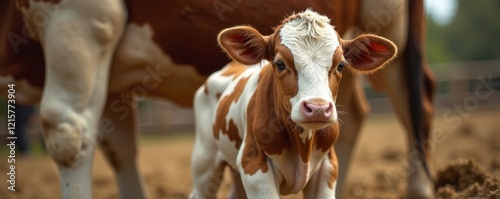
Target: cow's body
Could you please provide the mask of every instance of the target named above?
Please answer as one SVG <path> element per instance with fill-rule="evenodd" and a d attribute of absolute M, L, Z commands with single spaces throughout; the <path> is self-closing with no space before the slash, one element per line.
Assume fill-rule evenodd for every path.
<path fill-rule="evenodd" d="M 97 15 L 101 12 L 118 12 L 129 15 L 119 20 L 127 20 L 123 30 L 117 30 L 120 34 L 114 33 L 114 37 L 121 39 L 116 47 L 111 64 L 109 79 L 108 92 L 113 93 L 120 93 L 126 90 L 131 90 L 135 87 L 145 87 L 148 96 L 166 98 L 184 106 L 191 106 L 194 93 L 199 86 L 203 83 L 208 75 L 217 70 L 228 61 L 227 56 L 221 53 L 214 38 L 220 30 L 230 26 L 252 23 L 254 27 L 260 29 L 265 34 L 271 33 L 272 27 L 286 14 L 290 14 L 311 7 L 320 12 L 325 13 L 332 19 L 338 19 L 338 32 L 344 32 L 356 19 L 356 15 L 345 15 L 340 12 L 331 12 L 333 4 L 335 10 L 356 13 L 358 4 L 357 0 L 348 2 L 337 0 L 326 2 L 317 0 L 306 3 L 296 0 L 286 4 L 279 2 L 269 2 L 263 3 L 238 1 L 219 2 L 207 1 L 187 2 L 180 0 L 173 0 L 164 5 L 153 0 L 147 1 L 130 0 L 122 1 L 114 0 L 109 8 L 100 8 L 103 10 L 93 10 L 89 8 L 77 8 L 81 13 L 89 15 Z M 0 44 L 0 54 L 2 58 L 0 68 L 0 75 L 11 75 L 16 78 L 8 78 L 10 82 L 17 79 L 17 84 L 22 85 L 23 77 L 29 83 L 31 90 L 38 89 L 35 95 L 25 94 L 29 97 L 18 99 L 20 102 L 35 103 L 41 99 L 41 90 L 45 82 L 45 66 L 42 47 L 37 40 L 43 40 L 37 32 L 44 32 L 51 19 L 65 16 L 64 9 L 73 9 L 75 0 L 64 0 L 55 4 L 42 1 L 19 1 L 9 1 L 2 16 L 9 23 L 3 26 L 3 39 Z M 16 2 L 20 2 L 21 14 L 16 7 Z M 152 80 L 143 80 L 148 75 L 154 76 Z M 147 85 L 160 83 L 149 90 Z M 174 84 L 184 85 L 181 90 Z M 29 22 L 27 26 L 23 25 L 22 21 Z M 122 17 L 115 13 L 115 18 Z M 30 34 L 36 34 L 33 39 Z"/>
<path fill-rule="evenodd" d="M 61 184 L 64 199 L 73 196 L 87 198 L 91 196 L 91 163 L 99 132 L 104 134 L 104 140 L 100 143 L 118 176 L 120 195 L 137 198 L 144 197 L 143 185 L 136 163 L 136 144 L 137 128 L 135 118 L 136 100 L 132 96 L 142 99 L 146 97 L 156 97 L 169 99 L 181 105 L 190 106 L 196 89 L 205 81 L 207 75 L 217 70 L 229 60 L 218 49 L 215 39 L 217 32 L 226 27 L 241 24 L 250 24 L 268 35 L 284 15 L 303 10 L 308 7 L 325 14 L 333 20 L 340 35 L 350 37 L 364 31 L 377 33 L 392 40 L 402 52 L 408 51 L 422 53 L 421 46 L 411 50 L 405 50 L 408 42 L 424 44 L 421 20 L 423 13 L 422 6 L 415 6 L 416 17 L 410 17 L 407 0 L 365 1 L 340 0 L 326 1 L 306 1 L 295 0 L 284 3 L 276 1 L 208 1 L 188 2 L 180 0 L 164 1 L 107 0 L 95 1 L 64 0 L 60 1 L 16 0 L 1 2 L 0 11 L 0 84 L 16 83 L 16 103 L 36 104 L 41 101 L 40 114 L 48 151 L 60 167 Z M 430 124 L 430 94 L 418 97 L 416 102 L 427 106 L 423 116 L 412 116 L 408 109 L 410 101 L 416 94 L 407 90 L 411 82 L 405 81 L 405 56 L 401 56 L 379 73 L 371 76 L 372 83 L 379 90 L 387 92 L 410 135 L 422 134 L 426 139 Z M 353 145 L 362 122 L 369 110 L 356 75 L 347 74 L 343 78 L 344 83 L 339 92 L 339 103 L 350 116 L 341 119 L 350 124 L 343 129 L 338 144 L 339 163 L 341 168 L 347 168 Z M 412 163 L 414 172 L 410 172 L 408 195 L 421 194 L 429 196 L 432 192 L 433 186 L 421 162 Z M 416 31 L 416 38 L 407 38 L 409 30 Z M 341 186 L 345 176 L 343 171 L 339 175 L 339 186 Z M 426 64 L 418 64 L 411 67 L 420 70 Z M 422 124 L 423 130 L 414 129 L 415 124 Z M 0 95 L 4 95 L 6 87 L 0 87 Z M 410 152 L 417 151 L 417 147 L 411 144 Z M 415 137 L 409 135 L 409 143 L 414 143 Z M 409 25 L 409 17 L 416 23 Z M 431 91 L 432 85 L 428 84 L 427 92 Z M 423 1 L 411 1 L 413 5 Z M 347 32 L 350 27 L 356 31 Z"/>

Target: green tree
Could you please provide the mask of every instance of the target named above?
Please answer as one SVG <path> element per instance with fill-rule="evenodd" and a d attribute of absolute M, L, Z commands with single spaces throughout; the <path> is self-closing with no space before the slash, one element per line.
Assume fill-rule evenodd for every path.
<path fill-rule="evenodd" d="M 446 35 L 445 30 L 444 32 L 444 27 L 436 23 L 432 16 L 428 16 L 427 21 L 427 43 L 426 48 L 427 58 L 430 63 L 440 63 L 449 62 L 452 58 L 451 54 L 447 49 L 445 43 L 443 39 Z"/>
<path fill-rule="evenodd" d="M 428 21 L 428 44 L 427 53 L 430 63 L 479 60 L 500 59 L 500 27 L 500 1 L 496 0 L 457 0 L 457 12 L 451 23 L 444 26 L 438 26 L 429 16 Z"/>

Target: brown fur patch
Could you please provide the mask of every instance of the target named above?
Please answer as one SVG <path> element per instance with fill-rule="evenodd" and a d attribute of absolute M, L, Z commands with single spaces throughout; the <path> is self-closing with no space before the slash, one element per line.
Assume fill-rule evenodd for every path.
<path fill-rule="evenodd" d="M 334 144 L 338 138 L 339 136 L 340 129 L 339 128 L 338 122 L 333 123 L 333 124 L 326 127 L 322 129 L 315 131 L 314 134 L 317 134 L 315 141 L 316 148 L 317 150 L 321 150 L 322 152 L 326 152 L 331 149 Z"/>
<path fill-rule="evenodd" d="M 253 110 L 248 109 L 248 122 L 248 133 L 252 134 L 263 151 L 264 152 L 270 155 L 277 155 L 282 154 L 283 149 L 288 146 L 288 138 L 286 124 L 289 113 L 285 108 L 286 104 L 283 103 L 281 96 L 274 73 L 275 70 L 269 65 L 261 71 L 258 84 L 263 86 L 259 86 L 256 91 L 251 102 L 255 103 Z"/>
<path fill-rule="evenodd" d="M 283 127 L 276 121 L 280 118 L 273 117 L 273 109 L 267 109 L 266 111 L 262 111 L 262 106 L 268 107 L 270 106 L 270 102 L 273 103 L 272 89 L 276 86 L 273 83 L 273 70 L 272 66 L 268 65 L 261 71 L 258 84 L 263 86 L 259 86 L 254 94 L 251 98 L 247 108 L 247 135 L 245 141 L 241 163 L 245 174 L 253 175 L 259 170 L 265 173 L 269 168 L 267 164 L 267 157 L 265 153 L 272 154 L 281 154 L 283 148 L 285 143 L 280 143 L 279 140 L 283 140 Z M 281 138 L 276 137 L 281 135 Z"/>
<path fill-rule="evenodd" d="M 278 43 L 276 50 L 277 51 L 275 60 L 279 60 L 283 61 L 286 65 L 287 69 L 281 72 L 277 71 L 276 66 L 273 65 L 273 70 L 274 74 L 272 78 L 274 79 L 273 83 L 276 87 L 274 92 L 276 92 L 275 99 L 275 105 L 282 106 L 289 116 L 291 109 L 290 99 L 297 95 L 298 91 L 298 75 L 294 63 L 293 56 L 288 48 Z M 268 81 L 270 80 L 262 80 L 264 81 Z M 268 84 L 267 82 L 263 84 Z"/>
<path fill-rule="evenodd" d="M 229 140 L 234 141 L 236 148 L 240 148 L 243 139 L 239 135 L 238 130 L 236 126 L 231 119 L 228 124 L 226 120 L 226 115 L 227 115 L 232 104 L 238 101 L 250 77 L 246 77 L 239 80 L 239 81 L 235 87 L 233 92 L 231 94 L 224 97 L 220 100 L 218 108 L 215 116 L 216 120 L 213 127 L 213 131 L 215 139 L 219 139 L 220 133 L 225 134 L 229 137 Z"/>
<path fill-rule="evenodd" d="M 344 51 L 343 51 L 342 47 L 338 47 L 334 52 L 332 62 L 332 66 L 329 72 L 332 73 L 338 72 L 337 71 L 338 66 L 341 61 L 345 61 L 343 59 L 344 55 Z M 344 66 L 347 67 L 347 65 Z M 347 64 L 349 63 L 344 63 Z M 346 69 L 345 67 L 344 69 Z"/>
<path fill-rule="evenodd" d="M 214 0 L 187 1 L 177 0 L 161 3 L 153 1 L 125 0 L 129 15 L 129 22 L 134 22 L 140 25 L 149 24 L 154 31 L 153 40 L 161 47 L 165 54 L 170 55 L 176 64 L 193 64 L 201 74 L 207 75 L 217 70 L 228 62 L 227 56 L 220 52 L 216 39 L 220 30 L 239 24 L 248 24 L 260 31 L 265 36 L 273 33 L 272 27 L 280 23 L 284 15 L 305 10 L 309 7 L 328 16 L 336 26 L 336 30 L 342 35 L 351 26 L 356 22 L 359 8 L 359 0 L 333 0 L 329 1 L 317 0 L 306 1 L 300 0 L 291 0 L 286 3 L 278 1 L 253 1 L 252 3 L 244 2 L 239 3 L 235 6 L 231 6 L 231 2 L 219 2 L 223 5 L 231 7 L 231 10 L 214 10 Z"/>
<path fill-rule="evenodd" d="M 333 185 L 336 180 L 337 180 L 338 174 L 338 161 L 333 147 L 331 147 L 331 149 L 328 154 L 328 158 L 333 167 L 332 166 L 332 170 L 330 172 L 330 177 L 328 181 L 328 186 L 330 189 L 334 189 Z"/>
<path fill-rule="evenodd" d="M 332 149 L 333 146 L 338 137 L 339 133 L 338 123 L 335 123 L 322 129 L 313 131 L 311 139 L 307 140 L 303 142 L 299 135 L 302 133 L 302 128 L 294 128 L 295 124 L 288 124 L 288 131 L 290 136 L 289 140 L 293 142 L 292 144 L 293 148 L 292 149 L 296 151 L 300 156 L 303 162 L 309 162 L 313 151 L 314 150 L 319 150 L 326 153 L 328 150 Z"/>
<path fill-rule="evenodd" d="M 329 86 L 335 101 L 338 93 L 340 82 L 342 77 L 342 73 L 337 70 L 337 68 L 340 62 L 343 61 L 342 56 L 343 58 L 342 54 L 343 52 L 341 48 L 339 48 L 335 51 L 334 55 L 332 68 L 330 69 L 329 76 Z M 346 71 L 344 72 L 348 72 L 350 71 Z M 343 66 L 346 67 L 348 66 Z"/>
<path fill-rule="evenodd" d="M 24 1 L 7 1 L 4 5 L 0 6 L 0 21 L 2 22 L 0 26 L 0 38 L 5 38 L 0 40 L 0 76 L 13 75 L 15 79 L 26 79 L 32 85 L 39 88 L 43 88 L 45 79 L 45 65 L 42 48 L 39 43 L 26 34 L 26 28 L 23 21 L 23 16 L 16 7 L 16 3 L 21 3 Z"/>
<path fill-rule="evenodd" d="M 241 164 L 245 175 L 254 175 L 259 169 L 265 174 L 269 169 L 267 162 L 267 158 L 263 151 L 260 149 L 256 140 L 252 133 L 246 136 L 245 142 L 245 146 L 243 149 L 242 161 Z M 249 112 L 253 112 L 253 105 L 255 105 L 255 99 L 256 98 L 252 97 L 251 102 L 247 109 Z M 249 134 L 252 129 L 249 124 L 248 130 L 249 128 Z M 253 121 L 255 119 L 250 117 L 249 121 Z"/>

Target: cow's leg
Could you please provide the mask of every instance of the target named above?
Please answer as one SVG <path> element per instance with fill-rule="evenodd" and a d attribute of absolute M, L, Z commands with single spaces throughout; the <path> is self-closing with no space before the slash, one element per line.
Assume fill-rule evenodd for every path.
<path fill-rule="evenodd" d="M 318 198 L 333 199 L 337 197 L 335 195 L 336 193 L 337 176 L 338 172 L 337 159 L 333 150 L 331 150 L 321 163 L 317 171 L 311 178 L 306 186 L 303 190 L 304 199 L 314 199 Z"/>
<path fill-rule="evenodd" d="M 416 141 L 413 122 L 423 119 L 422 125 L 430 125 L 431 116 L 431 109 L 426 108 L 426 104 L 431 104 L 424 101 L 430 98 L 412 99 L 413 102 L 422 100 L 424 102 L 418 105 L 410 104 L 410 96 L 415 94 L 410 92 L 410 87 L 406 70 L 412 70 L 412 67 L 423 67 L 415 64 L 411 65 L 405 64 L 403 57 L 406 57 L 405 53 L 416 50 L 407 44 L 414 42 L 419 43 L 419 41 L 414 41 L 408 42 L 411 34 L 420 34 L 418 28 L 413 27 L 410 23 L 413 19 L 409 8 L 417 8 L 414 6 L 409 6 L 409 3 L 421 3 L 421 1 L 385 0 L 375 2 L 369 1 L 363 1 L 361 8 L 360 27 L 365 27 L 365 31 L 376 33 L 394 42 L 397 46 L 399 50 L 398 57 L 384 68 L 376 73 L 370 76 L 373 85 L 380 90 L 384 90 L 389 96 L 392 106 L 406 130 L 409 143 L 409 164 L 407 173 L 409 183 L 407 193 L 407 198 L 432 198 L 434 188 L 432 179 L 426 172 L 424 162 L 419 160 L 420 155 Z M 423 127 L 421 133 L 424 134 L 423 139 L 425 143 L 429 133 L 429 128 Z M 417 113 L 409 110 L 422 108 L 424 113 L 416 117 L 411 116 Z M 409 62 L 423 62 L 420 58 L 417 58 Z M 408 74 L 416 77 L 422 74 Z M 414 10 L 414 14 L 419 14 Z M 425 12 L 421 10 L 419 12 Z"/>
<path fill-rule="evenodd" d="M 422 99 L 422 111 L 424 112 L 422 116 L 422 130 L 424 134 L 424 143 L 423 149 L 426 156 L 422 157 L 418 149 L 418 144 L 412 126 L 412 118 L 410 110 L 409 92 L 404 69 L 403 58 L 398 58 L 378 73 L 371 76 L 371 80 L 383 80 L 384 84 L 384 90 L 388 95 L 395 111 L 403 125 L 407 133 L 409 152 L 408 163 L 401 164 L 401 168 L 398 169 L 398 175 L 402 177 L 408 177 L 407 198 L 433 198 L 434 188 L 433 181 L 431 177 L 425 169 L 426 165 L 424 164 L 429 162 L 429 149 L 427 145 L 428 138 L 430 131 L 430 127 L 432 116 L 431 96 L 427 96 L 423 95 Z M 433 81 L 428 81 L 429 84 L 433 84 Z M 429 85 L 430 89 L 434 85 Z M 425 161 L 424 161 L 420 158 L 425 158 Z M 427 74 L 425 74 L 427 79 Z"/>
<path fill-rule="evenodd" d="M 420 158 L 420 154 L 418 150 L 415 137 L 412 128 L 411 114 L 409 110 L 409 95 L 403 69 L 402 58 L 398 58 L 385 68 L 375 75 L 375 78 L 381 78 L 385 79 L 385 90 L 389 97 L 392 105 L 396 113 L 406 129 L 409 147 L 409 164 L 398 171 L 404 171 L 404 169 L 408 168 L 408 174 L 404 173 L 398 174 L 401 176 L 408 176 L 408 183 L 407 198 L 432 198 L 434 190 L 433 181 L 427 173 L 425 169 L 424 163 Z M 423 98 L 424 102 L 424 120 L 423 125 L 428 127 L 421 128 L 425 131 L 424 133 L 428 134 L 430 129 L 429 127 L 431 122 L 432 109 L 430 109 L 430 104 L 424 101 L 428 98 Z M 428 148 L 424 146 L 424 150 L 428 150 Z"/>
<path fill-rule="evenodd" d="M 107 88 L 108 72 L 113 53 L 122 33 L 125 21 L 125 11 L 122 1 L 114 0 L 104 1 L 64 1 L 53 13 L 47 23 L 37 29 L 44 51 L 46 66 L 46 81 L 40 109 L 40 116 L 46 142 L 47 151 L 56 162 L 59 168 L 62 190 L 62 198 L 91 198 L 91 169 L 94 149 L 96 144 L 97 128 L 106 96 Z M 31 11 L 44 10 L 39 7 L 47 4 L 44 2 L 37 2 L 31 1 L 30 6 Z M 26 17 L 34 17 L 28 13 Z"/>
<path fill-rule="evenodd" d="M 232 187 L 228 198 L 233 199 L 245 199 L 247 198 L 246 195 L 241 178 L 241 175 L 235 170 L 231 168 L 231 170 L 233 181 Z"/>
<path fill-rule="evenodd" d="M 354 147 L 363 122 L 369 112 L 369 106 L 366 99 L 362 85 L 356 75 L 354 75 L 347 70 L 343 75 L 341 82 L 341 87 L 337 96 L 337 104 L 339 112 L 339 117 L 341 122 L 339 137 L 334 146 L 337 154 L 339 167 L 339 173 L 337 183 L 337 196 L 340 197 L 343 193 L 345 183 L 349 169 L 349 166 Z"/>
<path fill-rule="evenodd" d="M 139 199 L 140 198 L 150 198 L 147 194 L 143 180 L 138 168 L 137 155 L 138 155 L 137 144 L 138 130 L 137 128 L 135 115 L 136 111 L 134 104 L 128 104 L 121 101 L 120 95 L 109 95 L 104 110 L 100 125 L 99 126 L 99 131 L 103 136 L 101 143 L 102 150 L 116 173 L 121 198 Z"/>

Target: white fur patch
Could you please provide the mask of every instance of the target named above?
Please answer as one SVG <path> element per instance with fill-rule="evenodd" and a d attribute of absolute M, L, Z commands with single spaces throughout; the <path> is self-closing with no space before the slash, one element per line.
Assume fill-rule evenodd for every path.
<path fill-rule="evenodd" d="M 301 139 L 303 144 L 312 137 L 312 130 L 309 130 L 305 129 L 302 133 L 299 134 L 299 136 Z"/>
<path fill-rule="evenodd" d="M 340 45 L 338 38 L 333 26 L 329 24 L 330 20 L 325 16 L 323 16 L 311 10 L 307 10 L 300 14 L 299 17 L 288 22 L 282 27 L 279 33 L 281 39 L 281 43 L 291 51 L 294 59 L 294 64 L 298 74 L 298 91 L 297 95 L 290 99 L 292 107 L 292 120 L 296 121 L 300 121 L 302 117 L 300 113 L 300 107 L 302 102 L 313 98 L 322 99 L 328 102 L 334 103 L 328 80 L 329 74 L 329 70 L 331 69 L 334 52 Z M 336 120 L 337 116 L 336 109 L 331 116 Z"/>

